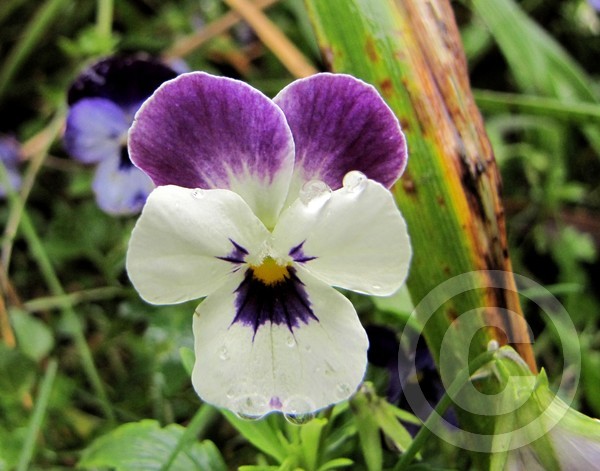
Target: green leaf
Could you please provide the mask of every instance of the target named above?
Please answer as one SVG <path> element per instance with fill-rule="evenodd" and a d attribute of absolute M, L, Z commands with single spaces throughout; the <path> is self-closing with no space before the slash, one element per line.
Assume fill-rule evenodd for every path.
<path fill-rule="evenodd" d="M 377 405 L 379 406 L 374 408 L 374 414 L 378 425 L 386 436 L 392 441 L 396 449 L 403 451 L 407 449 L 412 440 L 412 436 L 399 421 L 396 416 L 395 407 L 380 398 Z"/>
<path fill-rule="evenodd" d="M 379 430 L 379 426 L 370 406 L 369 401 L 366 395 L 359 392 L 351 400 L 351 407 L 354 413 L 356 423 L 362 452 L 369 471 L 376 471 L 382 469 L 383 459 L 383 451 L 381 445 L 381 440 Z"/>
<path fill-rule="evenodd" d="M 321 466 L 317 471 L 326 471 L 344 467 L 351 466 L 355 463 L 351 459 L 347 458 L 338 458 L 330 461 Z"/>
<path fill-rule="evenodd" d="M 598 103 L 598 99 L 593 89 L 591 80 L 580 65 L 575 61 L 558 42 L 536 23 L 512 0 L 473 0 L 472 4 L 475 11 L 487 25 L 510 65 L 512 73 L 521 89 L 526 92 L 533 92 L 562 99 L 568 102 L 581 102 Z M 600 153 L 600 133 L 596 127 L 588 125 L 584 127 L 585 134 L 597 153 Z"/>
<path fill-rule="evenodd" d="M 276 459 L 278 463 L 283 463 L 287 457 L 290 444 L 285 442 L 285 438 L 280 434 L 278 434 L 276 428 L 271 425 L 268 417 L 263 419 L 252 421 L 244 420 L 239 418 L 229 411 L 221 411 L 234 428 L 254 446 L 266 454 Z"/>
<path fill-rule="evenodd" d="M 139 422 L 126 424 L 119 427 L 98 439 L 84 451 L 78 467 L 85 468 L 108 467 L 118 471 L 159 471 L 177 445 L 186 428 L 174 423 L 162 429 L 158 422 L 153 420 L 144 420 Z M 212 442 L 206 440 L 201 443 L 196 442 L 191 444 L 180 452 L 170 468 L 171 471 L 202 469 L 218 471 L 227 471 L 226 466 L 220 453 Z"/>
<path fill-rule="evenodd" d="M 30 314 L 17 310 L 11 310 L 11 321 L 20 351 L 33 360 L 38 361 L 47 356 L 54 346 L 54 338 L 50 329 L 46 324 Z"/>
<path fill-rule="evenodd" d="M 319 461 L 320 449 L 320 440 L 323 429 L 328 421 L 324 418 L 314 418 L 309 422 L 301 426 L 300 432 L 301 444 L 301 451 L 303 455 L 305 468 L 308 470 L 315 470 Z"/>

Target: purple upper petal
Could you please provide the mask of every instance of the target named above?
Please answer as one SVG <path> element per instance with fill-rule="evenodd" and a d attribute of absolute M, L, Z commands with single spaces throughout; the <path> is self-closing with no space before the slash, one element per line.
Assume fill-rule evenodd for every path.
<path fill-rule="evenodd" d="M 106 98 L 124 108 L 140 103 L 148 97 L 164 82 L 178 76 L 177 72 L 161 62 L 146 55 L 139 54 L 132 56 L 115 56 L 99 61 L 87 69 L 75 80 L 68 93 L 68 104 L 72 105 L 85 98 Z"/>
<path fill-rule="evenodd" d="M 407 156 L 406 144 L 398 120 L 373 87 L 349 75 L 321 73 L 294 82 L 280 92 L 274 100 L 284 112 L 294 137 L 296 156 L 294 175 L 297 185 L 312 179 L 322 180 L 333 189 L 341 188 L 343 176 L 350 171 L 357 170 L 389 188 L 399 177 L 405 168 Z"/>
<path fill-rule="evenodd" d="M 160 87 L 151 98 L 147 100 L 137 114 L 129 135 L 129 148 L 132 161 L 149 175 L 157 185 L 171 184 L 191 188 L 215 188 L 230 189 L 239 193 L 265 222 L 269 226 L 280 210 L 287 193 L 293 165 L 294 151 L 291 133 L 281 110 L 262 94 L 243 82 L 197 72 L 182 75 Z"/>

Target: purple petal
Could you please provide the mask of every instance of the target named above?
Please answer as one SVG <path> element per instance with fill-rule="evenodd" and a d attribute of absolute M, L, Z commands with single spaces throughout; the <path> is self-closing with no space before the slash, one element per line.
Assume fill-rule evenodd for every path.
<path fill-rule="evenodd" d="M 101 98 L 91 98 L 81 100 L 71 107 L 67 119 L 64 141 L 66 150 L 72 157 L 85 163 L 94 163 L 113 158 L 120 153 L 120 148 L 125 142 L 127 130 L 130 124 L 129 120 L 121 108 L 109 100 Z"/>
<path fill-rule="evenodd" d="M 121 157 L 110 159 L 99 164 L 97 168 L 93 186 L 98 206 L 107 213 L 115 215 L 125 215 L 136 214 L 140 212 L 148 196 L 154 187 L 150 178 L 134 165 L 123 165 Z"/>
<path fill-rule="evenodd" d="M 140 54 L 133 56 L 114 56 L 97 62 L 83 72 L 72 85 L 68 93 L 68 104 L 72 105 L 83 99 L 92 97 L 105 98 L 125 108 L 141 102 L 151 95 L 163 82 L 175 78 L 178 74 L 172 69 L 158 60 Z"/>
<path fill-rule="evenodd" d="M 150 175 L 157 186 L 171 184 L 191 188 L 216 188 L 229 189 L 239 193 L 268 226 L 272 224 L 286 197 L 293 165 L 293 140 L 283 114 L 269 99 L 245 83 L 226 78 L 196 72 L 182 75 L 160 87 L 138 112 L 130 132 L 129 147 L 132 161 Z"/>
<path fill-rule="evenodd" d="M 355 169 L 389 188 L 399 177 L 405 168 L 407 155 L 406 144 L 398 120 L 373 87 L 349 75 L 323 73 L 295 81 L 280 92 L 274 100 L 282 109 L 292 130 L 296 147 L 295 180 L 295 191 L 304 182 L 314 179 L 322 180 L 333 189 L 341 188 L 344 174 Z"/>

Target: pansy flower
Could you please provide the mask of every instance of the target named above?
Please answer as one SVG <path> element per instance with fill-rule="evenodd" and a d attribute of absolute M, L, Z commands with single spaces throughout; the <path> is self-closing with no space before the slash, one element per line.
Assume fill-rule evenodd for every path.
<path fill-rule="evenodd" d="M 243 82 L 198 72 L 185 74 L 161 86 L 138 112 L 128 138 L 131 160 L 151 177 L 157 187 L 150 195 L 131 236 L 127 257 L 127 270 L 132 283 L 146 302 L 168 305 L 206 297 L 196 310 L 193 322 L 196 360 L 191 381 L 202 400 L 247 416 L 261 416 L 273 410 L 292 415 L 308 413 L 348 398 L 358 388 L 366 369 L 368 340 L 353 305 L 333 287 L 374 295 L 391 295 L 406 279 L 411 251 L 405 223 L 388 188 L 399 178 L 406 164 L 406 145 L 397 119 L 372 86 L 347 75 L 319 74 L 292 83 L 271 100 Z"/>
<path fill-rule="evenodd" d="M 74 82 L 68 93 L 69 110 L 64 139 L 66 149 L 72 157 L 86 164 L 97 164 L 93 188 L 99 208 L 110 214 L 134 214 L 140 211 L 148 195 L 154 187 L 150 178 L 132 164 L 127 151 L 127 133 L 136 112 L 144 100 L 148 98 L 160 84 L 177 76 L 176 72 L 161 62 L 141 55 L 135 56 L 114 56 L 96 63 L 83 72 Z"/>
<path fill-rule="evenodd" d="M 13 190 L 18 190 L 21 185 L 21 177 L 17 168 L 19 161 L 20 151 L 20 147 L 16 139 L 10 136 L 4 136 L 0 135 L 0 165 L 3 165 L 8 182 Z M 7 191 L 2 181 L 0 181 L 0 199 L 6 196 Z"/>

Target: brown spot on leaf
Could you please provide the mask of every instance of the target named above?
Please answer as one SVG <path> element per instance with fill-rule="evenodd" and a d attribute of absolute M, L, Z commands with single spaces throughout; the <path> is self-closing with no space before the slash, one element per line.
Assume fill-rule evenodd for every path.
<path fill-rule="evenodd" d="M 401 180 L 402 186 L 406 194 L 411 195 L 416 195 L 417 191 L 416 185 L 415 185 L 414 181 L 405 174 L 405 175 Z"/>
<path fill-rule="evenodd" d="M 367 56 L 371 62 L 376 62 L 379 60 L 379 56 L 376 49 L 375 44 L 373 39 L 369 37 L 366 41 L 365 48 L 365 49 Z"/>
<path fill-rule="evenodd" d="M 388 99 L 391 98 L 394 93 L 394 90 L 392 82 L 389 78 L 386 78 L 386 79 L 380 82 L 380 88 L 382 93 L 384 97 Z"/>

